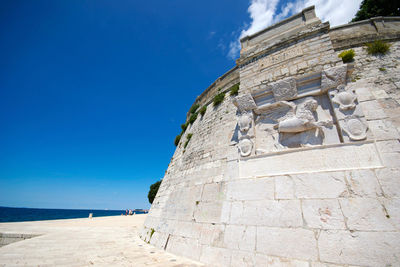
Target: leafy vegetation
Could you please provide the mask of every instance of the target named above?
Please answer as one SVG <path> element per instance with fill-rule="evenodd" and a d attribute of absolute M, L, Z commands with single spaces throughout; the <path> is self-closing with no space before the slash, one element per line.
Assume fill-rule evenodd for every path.
<path fill-rule="evenodd" d="M 196 121 L 198 115 L 197 111 L 196 113 L 192 113 L 190 117 L 189 118 L 189 123 L 192 124 Z"/>
<path fill-rule="evenodd" d="M 180 134 L 176 136 L 174 142 L 175 146 L 178 146 L 179 143 L 181 138 L 181 134 Z"/>
<path fill-rule="evenodd" d="M 213 105 L 216 106 L 217 106 L 223 102 L 225 95 L 225 93 L 223 92 L 218 94 L 214 97 L 213 101 Z"/>
<path fill-rule="evenodd" d="M 369 43 L 366 44 L 368 54 L 374 54 L 372 55 L 381 54 L 386 54 L 389 50 L 391 45 L 386 42 L 380 40 L 376 40 L 375 42 Z"/>
<path fill-rule="evenodd" d="M 151 239 L 155 231 L 154 228 L 151 228 L 150 236 L 150 240 Z"/>
<path fill-rule="evenodd" d="M 399 1 L 389 0 L 363 0 L 360 5 L 360 7 L 355 16 L 352 20 L 352 22 L 359 21 L 379 16 L 400 16 L 400 3 Z"/>
<path fill-rule="evenodd" d="M 239 89 L 239 85 L 241 84 L 237 83 L 239 84 L 236 84 L 230 88 L 230 96 L 234 96 L 238 95 Z"/>
<path fill-rule="evenodd" d="M 378 69 L 381 71 L 386 71 L 386 68 L 382 67 Z"/>
<path fill-rule="evenodd" d="M 158 191 L 159 187 L 161 183 L 161 180 L 155 183 L 150 186 L 150 189 L 148 193 L 148 199 L 151 205 L 153 203 L 154 199 L 155 198 Z"/>
<path fill-rule="evenodd" d="M 195 103 L 197 104 L 192 105 L 192 106 L 189 111 L 189 113 L 194 114 L 197 110 L 199 108 L 199 104 Z"/>
<path fill-rule="evenodd" d="M 184 144 L 184 148 L 186 148 L 189 142 L 192 137 L 193 134 L 191 133 L 190 132 L 187 136 L 187 138 Z"/>
<path fill-rule="evenodd" d="M 338 56 L 339 57 L 342 59 L 343 63 L 347 63 L 353 61 L 353 59 L 355 55 L 355 53 L 353 49 L 349 49 L 351 50 L 346 50 L 340 53 Z"/>
<path fill-rule="evenodd" d="M 199 111 L 199 113 L 202 115 L 200 116 L 204 116 L 205 113 L 207 109 L 207 106 L 203 106 Z"/>
<path fill-rule="evenodd" d="M 184 123 L 186 124 L 181 124 L 182 133 L 183 132 L 185 132 L 188 126 L 188 122 Z"/>

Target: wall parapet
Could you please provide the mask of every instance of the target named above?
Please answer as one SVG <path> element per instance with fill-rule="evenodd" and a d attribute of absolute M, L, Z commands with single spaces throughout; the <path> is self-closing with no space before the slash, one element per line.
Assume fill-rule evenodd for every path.
<path fill-rule="evenodd" d="M 201 106 L 207 105 L 211 103 L 213 101 L 213 97 L 219 92 L 226 92 L 232 86 L 238 83 L 239 83 L 239 77 L 238 66 L 235 66 L 229 70 L 218 78 L 209 86 L 198 96 L 197 95 L 196 99 L 192 105 L 198 104 Z M 188 111 L 187 116 L 188 118 L 190 115 Z"/>
<path fill-rule="evenodd" d="M 339 50 L 359 46 L 372 41 L 379 40 L 395 41 L 400 39 L 400 17 L 376 17 L 370 19 L 351 23 L 338 26 L 330 28 L 329 34 L 331 38 L 334 50 Z"/>

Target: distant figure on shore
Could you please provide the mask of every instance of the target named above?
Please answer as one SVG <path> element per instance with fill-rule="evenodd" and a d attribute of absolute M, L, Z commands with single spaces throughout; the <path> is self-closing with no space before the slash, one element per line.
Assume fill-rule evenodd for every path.
<path fill-rule="evenodd" d="M 128 215 L 128 209 L 126 209 L 126 211 L 125 215 Z"/>

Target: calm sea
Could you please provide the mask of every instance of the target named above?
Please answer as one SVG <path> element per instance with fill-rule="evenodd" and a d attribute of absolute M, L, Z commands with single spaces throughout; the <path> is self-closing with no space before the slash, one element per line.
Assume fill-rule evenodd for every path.
<path fill-rule="evenodd" d="M 89 210 L 67 209 L 48 209 L 26 208 L 18 208 L 0 207 L 0 222 L 14 222 L 27 221 L 50 220 L 62 219 L 83 218 L 87 218 L 89 215 L 89 213 L 93 213 L 93 217 L 108 216 L 115 216 L 125 214 L 125 210 Z M 140 214 L 145 212 L 136 211 L 136 214 Z"/>

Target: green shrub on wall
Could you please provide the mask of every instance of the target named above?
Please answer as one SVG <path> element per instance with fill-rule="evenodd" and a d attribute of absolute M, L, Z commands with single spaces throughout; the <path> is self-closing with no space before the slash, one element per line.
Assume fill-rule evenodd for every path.
<path fill-rule="evenodd" d="M 192 137 L 193 134 L 191 133 L 190 132 L 187 136 L 186 143 L 185 141 L 184 148 L 186 148 L 189 142 Z"/>
<path fill-rule="evenodd" d="M 207 106 L 203 106 L 199 111 L 199 113 L 202 115 L 200 116 L 204 116 L 205 113 L 207 109 Z"/>
<path fill-rule="evenodd" d="M 238 95 L 239 89 L 239 83 L 231 87 L 230 92 L 230 96 L 234 96 Z"/>
<path fill-rule="evenodd" d="M 369 43 L 366 44 L 368 54 L 376 55 L 377 54 L 385 54 L 389 51 L 390 47 L 390 44 L 380 40 L 376 40 L 375 42 Z"/>
<path fill-rule="evenodd" d="M 192 114 L 196 112 L 199 107 L 199 104 L 195 104 L 190 108 L 189 113 L 191 113 Z"/>
<path fill-rule="evenodd" d="M 355 53 L 353 49 L 349 49 L 351 50 L 346 50 L 340 53 L 338 56 L 339 57 L 342 59 L 343 63 L 347 63 L 353 61 L 353 59 L 355 55 Z"/>
<path fill-rule="evenodd" d="M 188 126 L 188 122 L 184 123 L 186 124 L 181 124 L 182 133 L 183 132 L 185 132 Z"/>
<path fill-rule="evenodd" d="M 181 133 L 179 136 L 178 134 L 175 138 L 174 142 L 175 146 L 178 146 L 179 143 L 181 138 Z"/>
<path fill-rule="evenodd" d="M 216 106 L 217 106 L 223 102 L 225 96 L 225 92 L 224 94 L 223 92 L 218 94 L 214 97 L 213 101 L 213 105 Z"/>
<path fill-rule="evenodd" d="M 192 124 L 194 123 L 197 118 L 198 114 L 196 113 L 192 113 L 190 117 L 189 118 L 189 123 Z"/>

